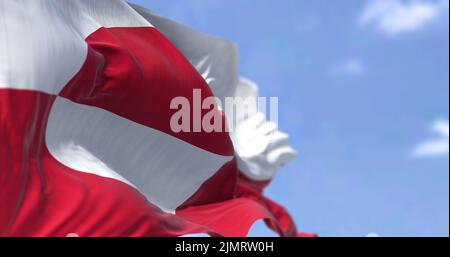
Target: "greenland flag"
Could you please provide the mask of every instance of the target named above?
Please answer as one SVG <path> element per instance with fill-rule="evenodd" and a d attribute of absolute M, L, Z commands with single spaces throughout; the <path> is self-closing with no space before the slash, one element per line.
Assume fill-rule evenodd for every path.
<path fill-rule="evenodd" d="M 201 34 L 143 9 L 118 0 L 28 0 L 18 1 L 0 0 L 0 236 L 175 236 L 204 233 L 216 236 L 245 236 L 255 220 L 264 219 L 268 226 L 283 236 L 297 236 L 293 221 L 282 207 L 261 194 L 280 166 L 291 160 L 295 153 L 288 145 L 288 137 L 255 113 L 239 120 L 237 130 L 232 133 L 223 132 L 175 133 L 170 129 L 170 119 L 175 111 L 169 108 L 171 99 L 182 95 L 192 101 L 192 90 L 201 90 L 202 97 L 257 96 L 256 86 L 252 82 L 239 78 L 237 52 L 234 45 L 225 40 Z M 271 134 L 261 133 L 256 143 L 248 140 L 248 135 L 269 129 Z"/>

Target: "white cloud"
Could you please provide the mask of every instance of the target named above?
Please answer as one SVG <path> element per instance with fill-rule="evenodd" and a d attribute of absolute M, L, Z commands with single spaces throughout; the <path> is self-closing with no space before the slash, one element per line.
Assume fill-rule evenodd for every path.
<path fill-rule="evenodd" d="M 447 0 L 370 0 L 364 9 L 359 19 L 360 24 L 365 25 L 374 25 L 380 31 L 389 36 L 394 36 L 404 32 L 408 32 L 418 30 L 435 21 L 443 14 L 448 13 L 449 1 Z"/>
<path fill-rule="evenodd" d="M 351 76 L 359 76 L 363 75 L 366 71 L 366 68 L 364 64 L 360 59 L 356 58 L 349 58 L 337 64 L 332 67 L 331 72 L 333 75 L 337 75 L 342 76 L 340 75 Z"/>
<path fill-rule="evenodd" d="M 416 157 L 430 157 L 447 155 L 448 157 L 449 151 L 449 121 L 438 120 L 433 123 L 431 128 L 434 133 L 438 136 L 437 138 L 428 140 L 416 146 L 413 150 L 413 155 Z"/>

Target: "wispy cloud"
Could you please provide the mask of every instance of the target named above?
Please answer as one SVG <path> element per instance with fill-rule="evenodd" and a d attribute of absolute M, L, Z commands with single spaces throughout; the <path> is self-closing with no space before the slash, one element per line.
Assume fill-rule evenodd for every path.
<path fill-rule="evenodd" d="M 393 36 L 406 32 L 418 30 L 435 21 L 443 14 L 448 13 L 449 1 L 447 0 L 370 0 L 364 9 L 359 19 L 360 24 L 364 26 L 369 25 L 373 25 L 380 31 L 386 35 Z"/>
<path fill-rule="evenodd" d="M 416 146 L 413 150 L 413 156 L 418 157 L 430 157 L 447 155 L 448 157 L 449 151 L 449 121 L 441 120 L 437 120 L 432 124 L 431 130 L 435 133 L 437 137 L 433 139 L 428 140 Z"/>
<path fill-rule="evenodd" d="M 366 70 L 365 63 L 364 65 L 363 61 L 357 58 L 349 58 L 336 64 L 331 68 L 331 74 L 337 76 L 360 76 L 364 74 L 365 74 Z"/>

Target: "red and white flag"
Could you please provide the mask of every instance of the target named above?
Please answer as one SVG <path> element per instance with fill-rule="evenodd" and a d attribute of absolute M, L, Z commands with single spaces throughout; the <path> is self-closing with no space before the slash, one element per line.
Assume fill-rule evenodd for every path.
<path fill-rule="evenodd" d="M 169 120 L 175 111 L 169 108 L 172 99 L 181 95 L 192 101 L 192 90 L 200 89 L 202 99 L 212 96 L 221 98 L 238 95 L 257 96 L 256 87 L 250 82 L 239 78 L 237 52 L 234 45 L 225 40 L 201 34 L 143 9 L 118 0 L 26 0 L 18 1 L 0 0 L 0 236 L 175 236 L 198 233 L 225 236 L 245 236 L 253 223 L 264 218 L 269 226 L 283 236 L 297 236 L 293 221 L 282 207 L 262 195 L 263 190 L 279 168 L 293 157 L 294 152 L 288 145 L 288 138 L 269 123 L 259 119 L 257 115 L 240 119 L 236 132 L 189 133 L 172 131 Z M 263 132 L 253 148 L 247 135 L 270 129 L 270 139 Z"/>

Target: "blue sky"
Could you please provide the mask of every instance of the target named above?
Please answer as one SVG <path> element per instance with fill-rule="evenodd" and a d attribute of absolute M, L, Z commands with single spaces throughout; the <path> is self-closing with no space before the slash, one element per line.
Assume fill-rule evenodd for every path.
<path fill-rule="evenodd" d="M 449 31 L 448 0 L 352 0 L 340 1 L 318 0 L 260 0 L 256 1 L 234 0 L 135 0 L 132 1 L 203 32 L 224 37 L 235 42 L 240 50 L 242 75 L 259 83 L 261 96 L 279 96 L 280 112 L 280 128 L 291 135 L 293 145 L 299 153 L 297 160 L 283 168 L 268 189 L 267 194 L 287 207 L 292 213 L 300 230 L 316 232 L 323 236 L 364 236 L 371 232 L 384 236 L 449 236 L 449 158 L 448 154 L 449 80 Z M 272 235 L 262 225 L 256 225 L 250 235 Z"/>

